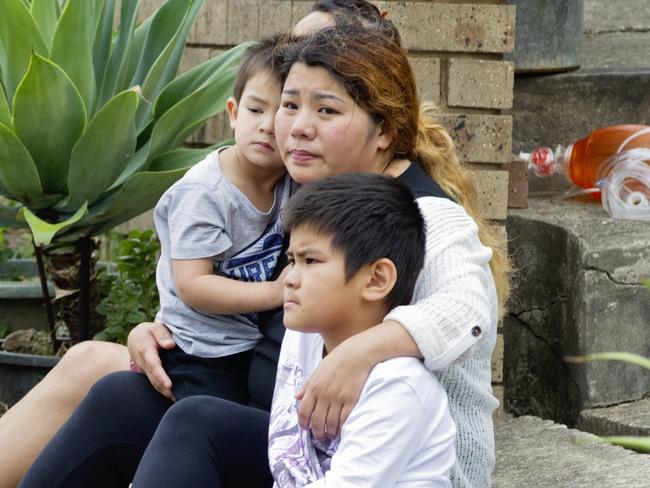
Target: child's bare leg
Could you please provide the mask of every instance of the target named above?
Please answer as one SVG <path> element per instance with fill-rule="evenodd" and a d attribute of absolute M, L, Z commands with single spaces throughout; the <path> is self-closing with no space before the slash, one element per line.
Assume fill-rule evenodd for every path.
<path fill-rule="evenodd" d="M 0 418 L 0 488 L 15 488 L 40 451 L 67 419 L 86 394 L 93 383 L 104 375 L 116 371 L 128 369 L 129 361 L 129 353 L 125 346 L 106 342 L 89 341 L 73 346 L 40 383 Z"/>

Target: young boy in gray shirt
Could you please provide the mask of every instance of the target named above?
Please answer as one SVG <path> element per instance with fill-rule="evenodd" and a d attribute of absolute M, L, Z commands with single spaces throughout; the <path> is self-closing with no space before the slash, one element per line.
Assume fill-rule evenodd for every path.
<path fill-rule="evenodd" d="M 208 394 L 240 402 L 247 402 L 247 376 L 253 348 L 261 336 L 257 326 L 257 313 L 282 306 L 283 285 L 281 277 L 269 282 L 282 249 L 283 234 L 278 212 L 288 197 L 290 182 L 275 142 L 273 120 L 280 103 L 281 85 L 277 70 L 276 38 L 258 42 L 248 50 L 237 74 L 234 95 L 226 104 L 235 137 L 235 145 L 212 153 L 192 168 L 162 196 L 155 209 L 154 220 L 162 248 L 157 270 L 157 282 L 161 306 L 155 320 L 165 324 L 171 331 L 176 345 L 174 349 L 161 351 L 162 364 L 172 381 L 172 392 L 176 400 L 196 394 Z"/>

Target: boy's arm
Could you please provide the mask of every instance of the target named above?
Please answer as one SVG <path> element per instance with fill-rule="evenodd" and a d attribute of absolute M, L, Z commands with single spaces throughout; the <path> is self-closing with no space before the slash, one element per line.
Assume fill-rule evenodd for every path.
<path fill-rule="evenodd" d="M 213 258 L 204 259 L 172 260 L 173 275 L 177 292 L 185 304 L 204 313 L 208 313 L 229 315 L 264 311 L 276 308 L 283 304 L 283 289 L 284 271 L 275 281 L 253 282 L 246 282 L 215 275 L 213 269 Z"/>
<path fill-rule="evenodd" d="M 441 461 L 437 467 L 426 467 L 444 475 L 452 466 L 455 458 L 453 447 L 455 431 L 448 415 L 436 415 L 435 419 L 427 418 L 424 407 L 419 397 L 407 383 L 399 379 L 372 378 L 376 375 L 371 373 L 359 403 L 354 408 L 342 429 L 340 444 L 331 461 L 331 468 L 322 479 L 310 484 L 306 488 L 318 488 L 322 487 L 335 488 L 353 486 L 357 488 L 386 488 L 394 486 L 402 476 L 409 462 L 421 447 L 423 435 L 428 431 L 428 423 L 439 422 L 441 438 L 433 448 L 439 451 L 435 457 Z M 446 402 L 440 401 L 440 410 L 447 409 Z"/>

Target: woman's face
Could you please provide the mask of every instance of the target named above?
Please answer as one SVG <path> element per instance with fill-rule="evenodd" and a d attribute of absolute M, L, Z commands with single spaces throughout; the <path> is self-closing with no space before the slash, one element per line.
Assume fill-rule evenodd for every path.
<path fill-rule="evenodd" d="M 298 182 L 304 184 L 337 174 L 349 172 L 382 172 L 386 163 L 386 150 L 390 145 L 392 138 L 381 132 L 381 127 L 374 123 L 368 113 L 354 102 L 341 84 L 330 75 L 328 71 L 320 67 L 309 67 L 301 63 L 292 65 L 283 88 L 280 106 L 275 119 L 275 133 L 281 156 L 292 178 Z"/>

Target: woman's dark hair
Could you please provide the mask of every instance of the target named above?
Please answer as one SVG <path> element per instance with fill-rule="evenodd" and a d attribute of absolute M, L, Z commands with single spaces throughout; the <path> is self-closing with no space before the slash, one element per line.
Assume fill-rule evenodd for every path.
<path fill-rule="evenodd" d="M 395 26 L 392 21 L 387 18 L 387 13 L 380 11 L 380 9 L 366 0 L 317 0 L 312 7 L 311 12 L 323 12 L 332 14 L 336 25 L 338 25 L 342 22 L 357 23 L 365 28 L 376 30 L 399 45 L 401 45 L 401 37 L 398 30 Z"/>
<path fill-rule="evenodd" d="M 307 228 L 332 239 L 332 247 L 343 254 L 346 280 L 352 279 L 362 267 L 384 258 L 391 260 L 397 269 L 397 279 L 393 288 L 386 298 L 387 309 L 410 303 L 416 282 L 424 263 L 425 247 L 425 223 L 412 193 L 404 184 L 395 179 L 371 173 L 348 173 L 329 177 L 304 186 L 293 195 L 283 210 L 284 229 L 289 233 L 298 228 Z"/>

